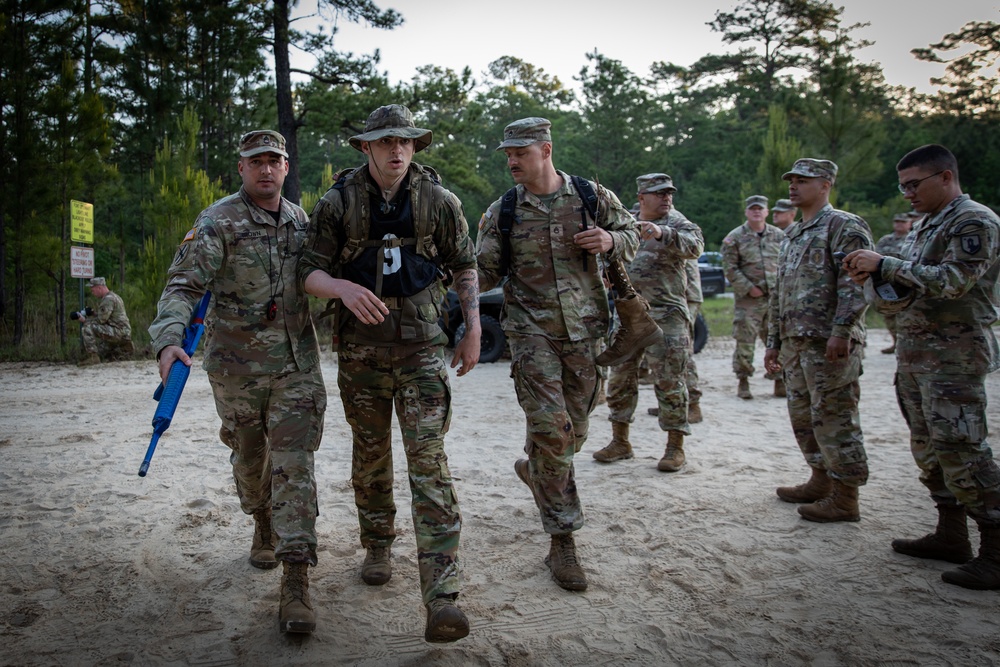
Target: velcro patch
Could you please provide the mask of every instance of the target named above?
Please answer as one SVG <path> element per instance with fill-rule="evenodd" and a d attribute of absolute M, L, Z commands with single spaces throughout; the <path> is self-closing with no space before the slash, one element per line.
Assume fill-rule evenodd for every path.
<path fill-rule="evenodd" d="M 979 253 L 982 248 L 982 242 L 979 234 L 968 234 L 960 237 L 960 244 L 963 251 L 970 255 L 975 255 Z"/>
<path fill-rule="evenodd" d="M 197 228 L 196 226 L 191 228 L 186 234 L 182 240 L 182 244 L 187 242 L 193 239 L 196 232 Z"/>

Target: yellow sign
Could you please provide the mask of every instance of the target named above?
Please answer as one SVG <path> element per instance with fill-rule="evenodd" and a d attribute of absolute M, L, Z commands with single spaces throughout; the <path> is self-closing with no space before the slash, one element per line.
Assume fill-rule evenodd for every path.
<path fill-rule="evenodd" d="M 70 215 L 71 213 L 71 241 L 76 242 L 93 244 L 94 240 L 94 221 L 93 204 L 88 203 L 75 200 L 71 200 Z"/>

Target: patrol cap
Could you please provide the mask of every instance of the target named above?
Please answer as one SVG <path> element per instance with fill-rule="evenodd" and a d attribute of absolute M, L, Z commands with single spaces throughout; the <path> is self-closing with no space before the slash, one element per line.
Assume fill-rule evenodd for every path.
<path fill-rule="evenodd" d="M 392 104 L 379 107 L 370 114 L 366 122 L 364 133 L 349 138 L 350 145 L 361 152 L 363 142 L 371 142 L 388 136 L 412 139 L 414 143 L 414 152 L 419 152 L 431 144 L 433 131 L 415 127 L 413 116 L 409 109 L 402 105 Z"/>
<path fill-rule="evenodd" d="M 637 192 L 640 194 L 651 193 L 666 190 L 672 193 L 677 192 L 673 184 L 670 176 L 664 173 L 651 173 L 637 177 L 636 181 L 637 185 Z"/>
<path fill-rule="evenodd" d="M 640 205 L 637 201 L 629 210 L 629 213 L 633 215 L 634 216 L 638 215 L 638 214 L 640 210 Z"/>
<path fill-rule="evenodd" d="M 106 286 L 106 279 L 103 277 L 92 277 L 88 282 L 88 287 Z"/>
<path fill-rule="evenodd" d="M 894 215 L 892 222 L 910 222 L 914 219 L 910 213 L 901 213 Z"/>
<path fill-rule="evenodd" d="M 502 143 L 497 147 L 497 151 L 509 148 L 527 146 L 537 142 L 544 141 L 551 142 L 550 121 L 540 117 L 528 117 L 513 122 L 507 125 L 504 130 Z"/>
<path fill-rule="evenodd" d="M 753 195 L 746 198 L 745 203 L 745 208 L 749 208 L 755 206 L 766 208 L 768 207 L 768 198 L 763 195 Z"/>
<path fill-rule="evenodd" d="M 254 130 L 243 135 L 240 140 L 239 151 L 241 157 L 249 157 L 268 152 L 272 152 L 287 158 L 285 138 L 278 132 L 271 130 Z"/>
<path fill-rule="evenodd" d="M 834 184 L 838 169 L 837 165 L 833 161 L 811 158 L 803 158 L 796 161 L 791 170 L 782 175 L 782 179 L 788 181 L 792 175 L 797 175 L 810 178 L 823 178 Z"/>
<path fill-rule="evenodd" d="M 789 199 L 778 199 L 771 210 L 775 212 L 782 212 L 795 210 L 796 208 Z"/>

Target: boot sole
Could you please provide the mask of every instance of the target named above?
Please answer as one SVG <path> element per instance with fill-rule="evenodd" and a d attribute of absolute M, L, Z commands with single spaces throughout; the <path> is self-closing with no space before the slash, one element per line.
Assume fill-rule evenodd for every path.
<path fill-rule="evenodd" d="M 633 459 L 635 454 L 629 454 L 625 455 L 607 458 L 600 458 L 595 455 L 593 458 L 597 461 L 603 463 L 610 463 L 618 461 Z"/>
<path fill-rule="evenodd" d="M 840 518 L 836 518 L 814 517 L 800 512 L 800 516 L 804 519 L 814 522 L 821 523 L 850 522 L 860 522 L 860 515 Z"/>
<path fill-rule="evenodd" d="M 946 583 L 972 590 L 1000 590 L 1000 584 L 990 585 L 985 585 L 962 579 L 954 579 L 949 577 L 949 572 L 942 572 L 941 578 Z"/>
<path fill-rule="evenodd" d="M 315 622 L 298 621 L 286 621 L 280 623 L 281 629 L 282 632 L 294 634 L 310 634 L 315 630 L 316 624 Z"/>
<path fill-rule="evenodd" d="M 453 642 L 467 637 L 470 631 L 470 627 L 467 617 L 463 614 L 455 614 L 455 618 L 439 622 L 436 626 L 432 628 L 428 627 L 425 631 L 424 640 L 431 643 L 444 643 Z"/>
<path fill-rule="evenodd" d="M 273 569 L 277 567 L 279 563 L 275 560 L 263 560 L 255 559 L 251 557 L 248 560 L 251 566 L 258 569 L 267 570 Z"/>
<path fill-rule="evenodd" d="M 891 545 L 893 550 L 897 553 L 911 557 L 932 560 L 937 560 L 961 565 L 967 563 L 975 557 L 970 552 L 967 556 L 963 555 L 950 555 L 943 552 L 934 552 L 911 550 L 898 546 L 895 541 Z"/>

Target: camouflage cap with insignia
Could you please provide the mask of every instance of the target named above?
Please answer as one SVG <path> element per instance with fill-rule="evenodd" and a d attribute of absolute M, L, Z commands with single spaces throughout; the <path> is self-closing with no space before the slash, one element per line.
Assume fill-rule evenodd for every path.
<path fill-rule="evenodd" d="M 412 139 L 414 143 L 414 152 L 420 152 L 432 143 L 432 131 L 416 127 L 410 110 L 404 106 L 395 104 L 380 106 L 370 114 L 366 122 L 364 133 L 349 138 L 350 145 L 361 152 L 363 142 L 372 142 L 388 136 Z"/>
<path fill-rule="evenodd" d="M 106 279 L 103 277 L 92 277 L 88 282 L 88 287 L 106 286 Z"/>
<path fill-rule="evenodd" d="M 782 179 L 788 181 L 792 175 L 797 175 L 810 178 L 823 178 L 834 184 L 838 169 L 837 165 L 833 162 L 828 160 L 809 158 L 803 158 L 796 161 L 791 170 L 783 174 Z"/>
<path fill-rule="evenodd" d="M 504 130 L 502 143 L 497 147 L 497 151 L 507 148 L 522 147 L 541 141 L 551 142 L 551 123 L 547 119 L 539 117 L 529 117 L 512 122 L 507 125 Z"/>
<path fill-rule="evenodd" d="M 771 210 L 775 212 L 782 212 L 795 210 L 796 208 L 789 199 L 778 199 Z"/>
<path fill-rule="evenodd" d="M 668 190 L 671 194 L 677 191 L 672 182 L 672 178 L 668 175 L 664 173 L 652 173 L 636 177 L 637 191 L 640 194 L 657 192 L 663 190 Z"/>
<path fill-rule="evenodd" d="M 239 153 L 241 157 L 251 157 L 263 153 L 272 152 L 287 158 L 286 145 L 285 138 L 278 132 L 271 130 L 256 130 L 245 133 L 240 140 Z"/>
<path fill-rule="evenodd" d="M 753 195 L 746 198 L 745 203 L 745 208 L 749 208 L 754 206 L 758 206 L 763 208 L 767 208 L 769 202 L 767 197 L 763 195 Z"/>

